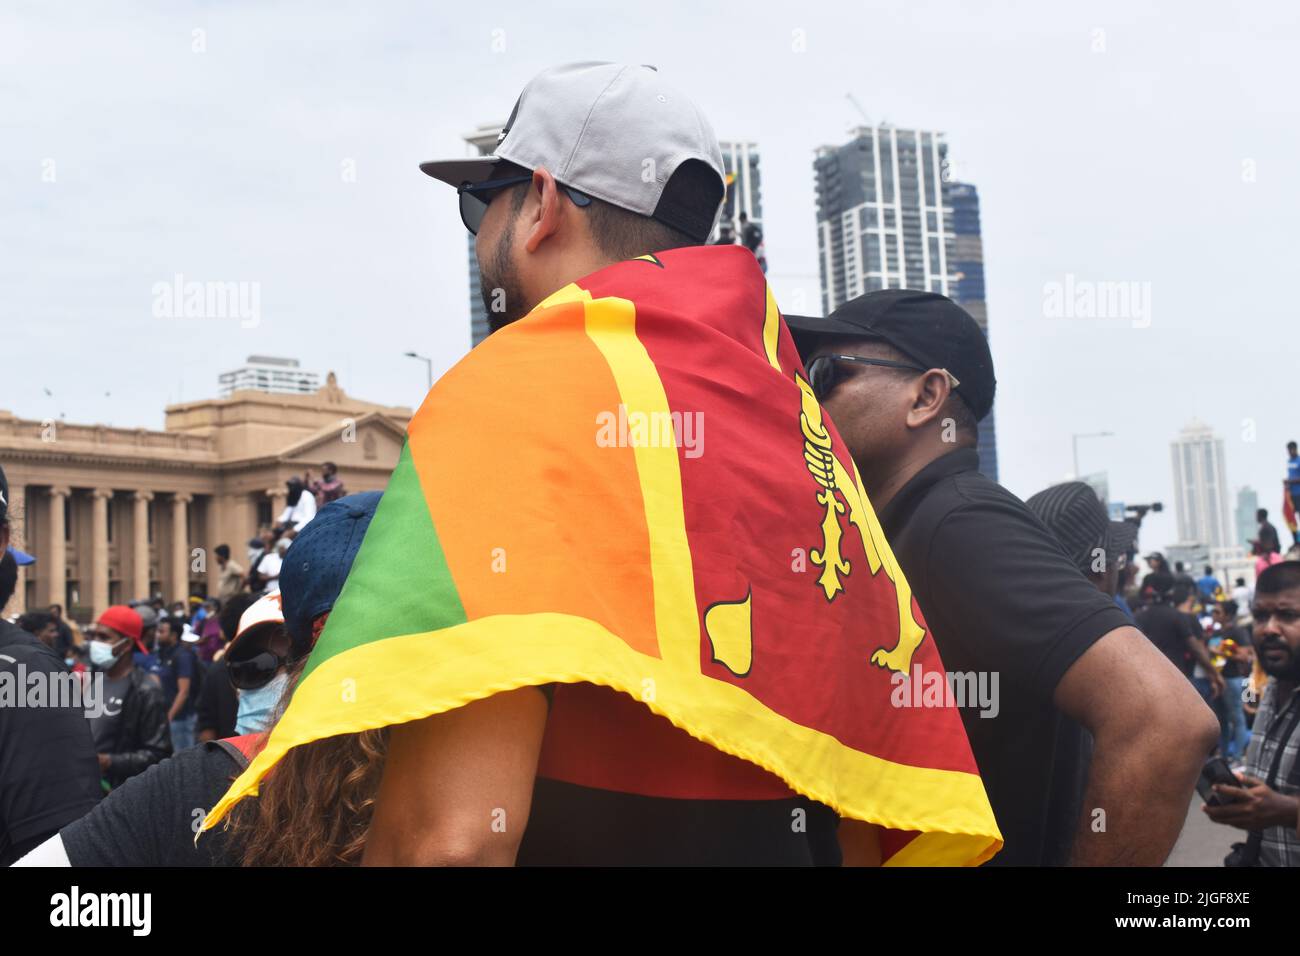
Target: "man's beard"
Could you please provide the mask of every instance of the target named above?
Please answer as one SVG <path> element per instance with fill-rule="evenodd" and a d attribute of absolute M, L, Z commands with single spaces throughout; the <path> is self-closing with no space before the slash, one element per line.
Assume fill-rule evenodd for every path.
<path fill-rule="evenodd" d="M 480 294 L 485 310 L 490 331 L 495 332 L 521 318 L 530 310 L 525 301 L 510 254 L 509 237 L 513 234 L 514 217 L 502 232 L 492 253 L 490 263 L 479 262 L 480 280 Z"/>
<path fill-rule="evenodd" d="M 1300 681 L 1300 656 L 1284 642 L 1270 639 L 1256 646 L 1256 651 L 1261 668 L 1270 676 L 1283 681 Z M 1264 654 L 1269 648 L 1282 647 L 1290 653 L 1280 662 L 1271 664 Z"/>

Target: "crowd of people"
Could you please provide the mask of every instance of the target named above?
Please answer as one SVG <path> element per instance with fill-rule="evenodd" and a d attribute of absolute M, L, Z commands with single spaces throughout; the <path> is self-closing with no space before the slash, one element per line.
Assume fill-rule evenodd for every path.
<path fill-rule="evenodd" d="M 1023 501 L 978 471 L 979 423 L 992 409 L 997 380 L 987 339 L 971 315 L 941 294 L 888 288 L 849 299 L 826 317 L 764 315 L 762 270 L 740 250 L 704 249 L 725 190 L 720 155 L 707 122 L 685 97 L 665 95 L 652 69 L 579 63 L 541 74 L 492 156 L 423 166 L 456 188 L 462 219 L 477 239 L 485 299 L 498 340 L 466 362 L 507 361 L 514 323 L 555 292 L 598 270 L 646 259 L 627 285 L 630 301 L 650 282 L 671 283 L 697 255 L 737 270 L 759 324 L 719 315 L 708 288 L 683 296 L 712 340 L 731 334 L 734 355 L 760 356 L 763 376 L 743 386 L 754 409 L 793 396 L 802 417 L 792 420 L 830 540 L 854 523 L 865 549 L 875 533 L 847 498 L 865 494 L 891 555 L 865 551 L 852 562 L 897 563 L 902 625 L 933 641 L 946 670 L 992 685 L 979 707 L 962 705 L 954 753 L 967 745 L 1001 836 L 992 865 L 1161 865 L 1183 829 L 1194 789 L 1200 788 L 1208 817 L 1248 835 L 1225 862 L 1238 867 L 1300 865 L 1300 561 L 1281 557 L 1262 514 L 1257 580 L 1226 591 L 1208 567 L 1199 581 L 1151 553 L 1139 584 L 1135 523 L 1111 520 L 1091 487 L 1075 481 L 1053 486 Z M 0 626 L 0 650 L 50 672 L 79 667 L 102 679 L 108 706 L 96 717 L 72 709 L 0 710 L 0 863 L 83 865 L 608 863 L 879 863 L 899 845 L 872 813 L 826 805 L 753 761 L 670 724 L 627 695 L 569 678 L 468 688 L 458 707 L 321 735 L 291 748 L 223 822 L 194 839 L 194 807 L 209 811 L 262 749 L 287 708 L 350 572 L 377 590 L 395 573 L 378 547 L 359 550 L 381 494 L 347 495 L 330 465 L 321 480 L 291 479 L 283 513 L 249 543 L 245 567 L 221 544 L 217 597 L 166 607 L 156 600 L 107 608 L 81 637 L 53 610 Z M 381 612 L 399 621 L 348 619 L 352 627 L 437 641 L 435 616 L 467 622 L 470 601 L 429 575 L 426 593 L 398 592 Z M 565 125 L 572 117 L 603 150 L 590 167 L 641 169 L 641 152 L 622 135 L 633 121 L 642 142 L 674 142 L 675 154 L 653 197 L 576 161 L 580 132 Z M 755 576 L 745 609 L 785 589 L 824 614 L 851 565 L 828 546 L 811 557 L 828 568 L 817 586 Z M 750 544 L 752 514 L 713 526 L 699 516 L 725 507 L 713 486 L 673 521 L 703 523 L 711 558 L 723 567 Z M 522 449 L 515 481 L 580 494 L 576 478 Z M 588 314 L 586 335 L 638 371 L 624 380 L 645 391 L 645 348 L 624 349 Z M 437 538 L 418 555 L 396 537 L 383 541 L 406 561 L 444 562 Z M 540 537 L 562 535 L 539 504 L 519 509 Z M 782 646 L 782 663 L 794 676 L 820 649 Z M 400 464 L 386 494 L 414 500 L 412 471 Z M 554 625 L 544 594 L 530 595 L 537 629 Z M 762 506 L 778 515 L 807 505 L 803 492 Z M 1201 784 L 1214 756 L 1229 762 L 1230 775 Z M 731 685 L 743 689 L 755 663 L 728 666 Z M 511 648 L 486 647 L 455 660 L 466 667 Z M 428 533 L 428 512 L 415 508 L 409 538 Z M 656 574 L 678 558 L 657 538 Z M 882 815 L 915 795 L 881 793 Z M 584 567 L 570 575 L 630 574 L 627 568 Z M 720 370 L 698 369 L 691 383 L 705 390 Z M 654 582 L 652 617 L 671 615 Z M 830 708 L 815 686 L 798 705 Z M 895 669 L 887 654 L 853 666 Z M 492 292 L 504 289 L 510 308 L 496 315 Z M 898 709 L 879 718 L 902 725 L 914 717 Z M 835 456 L 841 439 L 856 476 Z M 505 576 L 487 585 L 507 591 L 518 579 Z M 817 424 L 824 409 L 838 437 Z"/>

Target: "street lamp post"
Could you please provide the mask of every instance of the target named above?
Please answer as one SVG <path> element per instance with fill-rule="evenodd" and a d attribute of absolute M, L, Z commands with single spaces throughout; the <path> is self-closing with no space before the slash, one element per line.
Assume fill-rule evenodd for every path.
<path fill-rule="evenodd" d="M 1081 438 L 1106 437 L 1113 437 L 1113 433 L 1106 431 L 1086 433 L 1078 433 L 1072 434 L 1073 458 L 1075 480 L 1080 480 L 1080 476 L 1077 441 Z"/>
<path fill-rule="evenodd" d="M 407 357 L 411 357 L 422 361 L 426 363 L 427 377 L 427 388 L 431 389 L 433 384 L 432 373 L 432 362 L 431 358 L 422 356 L 413 351 L 408 351 L 403 354 Z"/>

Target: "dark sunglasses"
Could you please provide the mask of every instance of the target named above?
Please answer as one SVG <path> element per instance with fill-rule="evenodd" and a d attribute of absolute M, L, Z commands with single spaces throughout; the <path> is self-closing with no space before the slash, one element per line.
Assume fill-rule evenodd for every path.
<path fill-rule="evenodd" d="M 839 364 L 843 362 L 861 365 L 903 369 L 918 372 L 929 371 L 917 365 L 884 359 L 841 354 L 827 354 L 816 357 L 807 367 L 809 383 L 818 402 L 824 401 L 844 378 Z M 949 379 L 951 389 L 956 389 L 961 382 L 946 369 L 942 369 Z"/>
<path fill-rule="evenodd" d="M 504 189 L 531 181 L 532 173 L 524 175 L 475 183 L 463 183 L 458 189 L 459 206 L 462 221 L 469 232 L 476 236 L 489 205 Z M 559 187 L 578 207 L 585 207 L 591 204 L 591 198 L 575 189 L 556 183 Z"/>
<path fill-rule="evenodd" d="M 240 660 L 227 659 L 227 671 L 231 684 L 239 690 L 253 690 L 263 687 L 273 679 L 279 670 L 287 664 L 287 659 L 279 656 L 268 650 L 260 652 L 246 659 Z"/>

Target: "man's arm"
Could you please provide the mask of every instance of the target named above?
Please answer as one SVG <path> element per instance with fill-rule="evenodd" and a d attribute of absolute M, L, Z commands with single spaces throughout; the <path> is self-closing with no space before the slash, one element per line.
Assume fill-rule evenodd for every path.
<path fill-rule="evenodd" d="M 1121 626 L 1101 637 L 1069 668 L 1057 686 L 1053 699 L 1059 709 L 1084 725 L 1094 736 L 1094 749 L 1081 818 L 1076 833 L 1071 865 L 1096 865 L 1161 866 L 1179 836 L 1201 766 L 1219 737 L 1218 721 L 1183 674 L 1137 629 Z"/>
<path fill-rule="evenodd" d="M 873 824 L 847 818 L 841 818 L 837 835 L 842 854 L 842 867 L 877 867 L 882 865 L 882 852 L 880 844 L 880 836 L 881 828 Z"/>
<path fill-rule="evenodd" d="M 385 767 L 363 857 L 363 865 L 513 865 L 528 820 L 538 760 L 547 716 L 547 701 L 538 688 L 525 687 L 476 701 L 450 712 L 392 727 Z"/>
<path fill-rule="evenodd" d="M 1212 696 L 1216 698 L 1222 694 L 1226 685 L 1224 679 L 1214 664 L 1205 641 L 1193 633 L 1186 638 L 1187 646 L 1196 662 L 1205 670 L 1212 685 Z"/>

